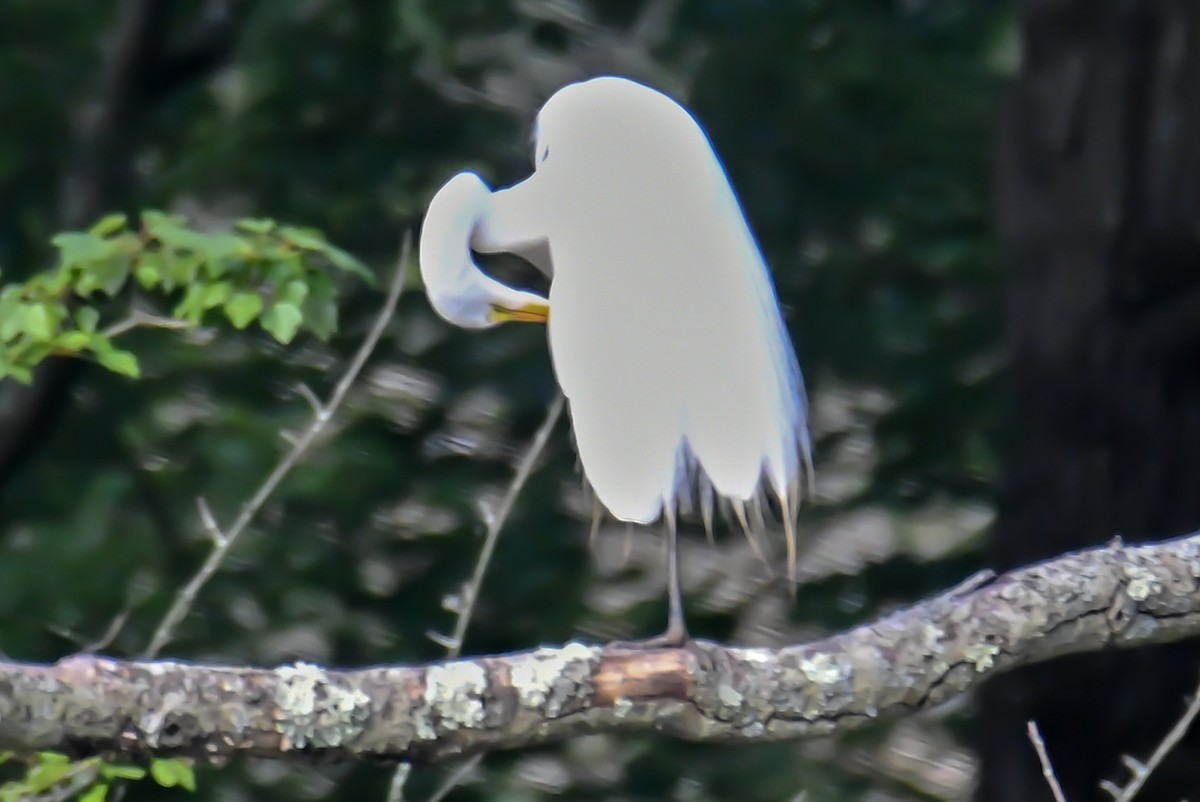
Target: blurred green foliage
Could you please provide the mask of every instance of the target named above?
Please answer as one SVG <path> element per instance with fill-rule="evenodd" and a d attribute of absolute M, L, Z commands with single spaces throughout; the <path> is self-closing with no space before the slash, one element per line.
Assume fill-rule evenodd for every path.
<path fill-rule="evenodd" d="M 105 802 L 114 783 L 140 780 L 147 776 L 147 769 L 134 765 L 110 762 L 98 757 L 72 761 L 67 755 L 55 752 L 42 752 L 24 762 L 26 769 L 23 779 L 0 784 L 0 802 L 27 802 L 46 799 L 78 799 L 82 802 Z M 189 762 L 182 759 L 153 759 L 149 765 L 149 773 L 154 782 L 162 788 L 179 788 L 189 791 L 196 791 L 195 773 Z M 0 764 L 14 762 L 12 753 L 0 753 Z"/>
<path fill-rule="evenodd" d="M 227 62 L 155 102 L 128 138 L 132 178 L 107 203 L 113 214 L 163 208 L 166 241 L 139 227 L 56 241 L 79 161 L 79 127 L 104 89 L 100 67 L 116 16 L 114 5 L 24 1 L 0 4 L 0 259 L 6 281 L 22 286 L 103 242 L 127 242 L 131 253 L 174 252 L 208 288 L 194 293 L 165 285 L 166 312 L 201 324 L 182 337 L 136 328 L 120 335 L 120 348 L 137 356 L 138 381 L 89 368 L 73 386 L 69 411 L 39 434 L 36 456 L 0 492 L 0 630 L 6 655 L 53 660 L 97 639 L 123 610 L 130 614 L 106 652 L 138 655 L 173 596 L 211 548 L 195 511 L 202 496 L 221 523 L 230 520 L 312 413 L 297 388 L 329 389 L 381 302 L 344 260 L 306 229 L 237 227 L 245 218 L 304 221 L 365 263 L 385 270 L 436 187 L 457 169 L 476 168 L 497 185 L 529 172 L 528 134 L 537 105 L 563 82 L 598 72 L 624 73 L 679 95 L 708 129 L 770 262 L 814 399 L 821 498 L 800 521 L 812 551 L 796 608 L 734 536 L 720 539 L 715 553 L 694 537 L 684 555 L 690 622 L 698 635 L 760 644 L 813 636 L 953 583 L 971 571 L 997 465 L 999 277 L 987 195 L 993 109 L 1014 56 L 1008 6 L 975 0 L 771 0 L 647 4 L 644 0 L 257 4 L 238 18 L 238 40 Z M 167 652 L 173 657 L 267 664 L 299 658 L 338 665 L 437 659 L 444 651 L 425 634 L 453 628 L 453 602 L 476 557 L 482 527 L 555 389 L 542 330 L 514 325 L 481 334 L 450 329 L 411 291 L 328 436 L 293 473 L 205 591 Z M 588 738 L 553 748 L 492 756 L 451 799 L 783 799 L 807 789 L 809 802 L 865 797 L 960 799 L 966 780 L 895 768 L 892 728 L 879 728 L 833 752 L 813 744 L 730 749 L 639 739 Z M 605 528 L 589 552 L 588 520 L 565 424 L 517 503 L 484 586 L 466 653 L 659 632 L 664 614 L 660 551 L 655 534 L 635 533 L 630 560 L 622 564 L 623 527 Z M 198 766 L 199 797 L 384 799 L 388 772 L 374 767 L 316 768 L 253 762 L 219 770 Z M 122 321 L 145 294 L 132 259 L 133 279 L 103 285 L 116 293 L 59 315 L 47 299 L 48 339 L 87 330 L 77 310 L 95 305 L 103 321 Z M 178 3 L 163 39 L 186 45 L 206 4 Z M 407 798 L 426 799 L 443 771 L 415 770 Z M 936 721 L 921 732 L 945 754 L 959 748 Z M 203 241 L 170 241 L 180 215 Z M 133 783 L 129 799 L 153 797 L 153 783 Z M 301 309 L 307 332 L 289 311 L 266 317 L 280 303 Z M 209 325 L 222 318 L 267 329 Z M 532 280 L 501 264 L 504 279 Z"/>
<path fill-rule="evenodd" d="M 135 354 L 115 348 L 113 337 L 140 325 L 164 328 L 197 327 L 211 310 L 221 313 L 238 331 L 256 322 L 280 343 L 288 344 L 302 327 L 327 341 L 337 327 L 337 309 L 331 277 L 313 257 L 373 282 L 370 271 L 350 255 L 327 242 L 319 232 L 253 219 L 238 222 L 233 233 L 203 233 L 186 228 L 181 217 L 148 210 L 142 213 L 138 230 L 129 229 L 124 214 L 109 215 L 86 231 L 57 234 L 52 241 L 59 252 L 59 265 L 20 284 L 0 286 L 0 379 L 10 376 L 27 384 L 32 381 L 32 369 L 48 356 L 75 357 L 90 356 L 109 371 L 135 378 L 140 374 Z M 169 319 L 140 312 L 100 330 L 101 312 L 88 302 L 96 294 L 112 299 L 122 293 L 131 277 L 139 290 L 179 294 Z"/>

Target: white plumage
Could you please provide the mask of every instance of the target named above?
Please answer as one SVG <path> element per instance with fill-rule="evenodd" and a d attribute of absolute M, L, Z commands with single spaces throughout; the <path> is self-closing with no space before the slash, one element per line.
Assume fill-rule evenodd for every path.
<path fill-rule="evenodd" d="M 790 525 L 797 505 L 802 477 L 811 464 L 803 383 L 767 268 L 722 167 L 701 127 L 683 107 L 659 92 L 625 79 L 605 77 L 570 85 L 554 94 L 538 114 L 533 175 L 510 188 L 491 193 L 473 173 L 455 175 L 432 200 L 421 238 L 421 266 L 434 308 L 450 322 L 470 327 L 510 319 L 535 319 L 546 311 L 541 298 L 513 290 L 484 275 L 471 259 L 467 239 L 477 251 L 515 251 L 553 274 L 549 296 L 549 343 L 556 375 L 566 397 L 583 472 L 601 504 L 620 520 L 647 524 L 698 498 L 702 507 L 712 491 L 740 508 L 766 488 L 780 504 L 789 536 L 789 567 L 795 562 Z"/>

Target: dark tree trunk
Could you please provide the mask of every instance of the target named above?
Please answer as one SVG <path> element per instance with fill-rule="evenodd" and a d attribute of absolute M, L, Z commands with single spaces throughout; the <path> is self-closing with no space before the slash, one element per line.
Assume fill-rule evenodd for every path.
<path fill-rule="evenodd" d="M 991 542 L 991 560 L 999 570 L 1110 538 L 1155 539 L 1200 527 L 1200 3 L 1195 0 L 1020 0 L 1018 9 L 1024 60 L 1002 120 L 997 164 L 998 216 L 1011 276 L 1008 310 L 1016 436 Z M 984 760 L 978 798 L 990 802 L 1032 802 L 1051 798 L 1025 731 L 1026 719 L 1037 720 L 1066 797 L 1073 802 L 1112 799 L 1097 787 L 1102 780 L 1127 781 L 1121 754 L 1144 759 L 1183 710 L 1185 698 L 1200 680 L 1200 644 L 1188 643 L 1133 652 L 1082 656 L 1019 672 L 989 685 L 983 693 L 978 742 Z M 1192 799 L 1200 789 L 1200 759 L 1186 741 L 1140 795 L 1138 801 Z"/>

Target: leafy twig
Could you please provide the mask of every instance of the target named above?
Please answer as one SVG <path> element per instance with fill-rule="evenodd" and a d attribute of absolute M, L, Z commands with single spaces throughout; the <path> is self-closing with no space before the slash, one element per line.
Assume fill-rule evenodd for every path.
<path fill-rule="evenodd" d="M 222 531 L 215 526 L 215 521 L 204 523 L 214 542 L 213 549 L 199 570 L 179 592 L 157 628 L 145 653 L 146 658 L 155 657 L 174 635 L 175 630 L 191 609 L 200 591 L 221 566 L 235 543 L 282 481 L 316 440 L 340 406 L 393 316 L 405 281 L 411 248 L 411 238 L 406 236 L 394 277 L 384 304 L 368 334 L 336 386 L 329 400 L 315 410 L 312 422 L 241 510 L 237 518 L 227 531 Z"/>

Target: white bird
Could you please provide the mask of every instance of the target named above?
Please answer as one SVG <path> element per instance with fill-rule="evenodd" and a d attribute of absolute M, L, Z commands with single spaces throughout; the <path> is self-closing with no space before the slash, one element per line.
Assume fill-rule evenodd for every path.
<path fill-rule="evenodd" d="M 699 509 L 709 527 L 714 495 L 729 503 L 745 527 L 745 508 L 771 497 L 778 504 L 786 533 L 790 580 L 795 578 L 794 520 L 804 475 L 813 476 L 804 385 L 768 271 L 723 168 L 702 128 L 686 109 L 662 93 L 623 78 L 601 77 L 563 87 L 548 100 L 537 116 L 533 175 L 512 187 L 494 192 L 473 172 L 460 173 L 446 182 L 430 203 L 420 235 L 420 267 L 432 307 L 446 320 L 462 327 L 483 328 L 510 320 L 547 322 L 554 371 L 567 400 L 581 468 L 598 501 L 618 520 L 644 524 L 663 518 L 668 528 L 669 619 L 666 633 L 648 643 L 679 645 L 687 639 L 678 574 L 675 522 L 677 509 Z M 509 287 L 484 274 L 472 257 L 471 251 L 518 253 L 552 276 L 549 299 Z"/>

